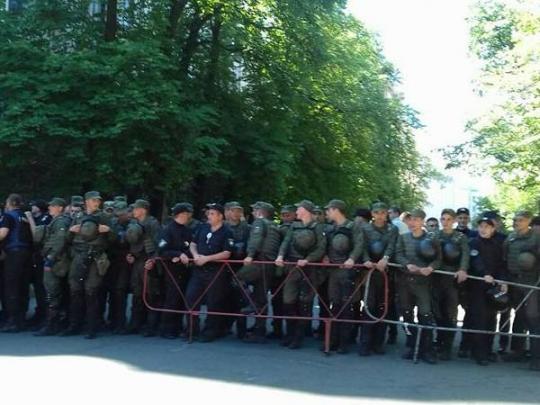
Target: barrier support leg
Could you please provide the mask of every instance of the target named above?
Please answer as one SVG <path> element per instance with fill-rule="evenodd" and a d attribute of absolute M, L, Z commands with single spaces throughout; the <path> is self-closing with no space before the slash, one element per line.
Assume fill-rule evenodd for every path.
<path fill-rule="evenodd" d="M 325 350 L 324 351 L 325 355 L 329 355 L 330 353 L 330 347 L 332 320 L 330 319 L 324 319 L 325 327 L 324 346 Z"/>

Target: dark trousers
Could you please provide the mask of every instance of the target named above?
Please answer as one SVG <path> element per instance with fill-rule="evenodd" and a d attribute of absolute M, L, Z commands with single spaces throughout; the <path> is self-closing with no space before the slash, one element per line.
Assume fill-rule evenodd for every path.
<path fill-rule="evenodd" d="M 111 265 L 104 278 L 103 287 L 101 291 L 100 304 L 101 308 L 99 313 L 104 313 L 107 301 L 109 305 L 108 310 L 108 319 L 113 329 L 121 330 L 125 327 L 126 321 L 126 316 L 127 296 L 130 284 L 130 267 L 125 258 L 128 252 L 123 252 L 111 258 Z"/>
<path fill-rule="evenodd" d="M 187 310 L 186 303 L 182 297 L 182 293 L 186 298 L 186 292 L 190 276 L 190 268 L 180 263 L 174 263 L 167 261 L 163 264 L 164 268 L 164 279 L 165 291 L 164 308 L 172 310 L 183 311 Z M 182 330 L 184 315 L 179 313 L 163 312 L 161 319 L 161 332 L 168 333 L 177 334 Z"/>
<path fill-rule="evenodd" d="M 283 283 L 286 276 L 282 274 L 283 275 L 277 275 L 273 278 L 272 282 L 271 291 L 272 296 L 271 300 L 272 310 L 273 315 L 278 316 L 284 316 L 283 295 Z M 272 327 L 274 334 L 278 337 L 282 335 L 283 329 L 283 319 L 272 319 Z M 281 285 L 281 289 L 277 290 Z"/>
<path fill-rule="evenodd" d="M 44 277 L 43 258 L 39 252 L 32 252 L 32 270 L 30 276 L 30 285 L 32 285 L 36 301 L 35 316 L 40 317 L 45 317 L 47 310 L 47 295 L 44 283 Z"/>
<path fill-rule="evenodd" d="M 529 297 L 522 306 L 516 313 L 512 329 L 512 333 L 524 333 L 528 330 L 530 334 L 540 335 L 540 294 L 535 290 Z M 529 290 L 511 287 L 510 292 L 512 307 L 515 308 L 525 297 L 528 294 Z M 517 352 L 521 352 L 525 350 L 525 338 L 512 336 L 511 349 Z M 534 359 L 540 359 L 540 343 L 539 339 L 531 338 L 531 354 Z"/>
<path fill-rule="evenodd" d="M 490 304 L 487 298 L 486 291 L 489 287 L 484 281 L 469 280 L 467 287 L 469 305 L 467 313 L 468 315 L 468 323 L 467 327 L 471 329 L 482 330 L 488 330 L 495 331 L 496 316 L 497 312 Z M 470 347 L 474 359 L 479 360 L 487 360 L 488 356 L 491 351 L 493 335 L 476 333 L 469 333 Z"/>
<path fill-rule="evenodd" d="M 433 304 L 433 310 L 437 326 L 455 328 L 457 325 L 458 303 L 458 289 L 453 278 L 446 276 L 435 275 L 432 294 Z M 441 349 L 445 351 L 450 351 L 454 340 L 455 332 L 439 330 L 437 333 L 437 341 Z"/>
<path fill-rule="evenodd" d="M 379 318 L 383 315 L 386 303 L 385 300 L 385 285 L 384 276 L 378 270 L 372 271 L 367 299 L 365 304 L 373 316 Z M 369 350 L 374 348 L 383 346 L 386 334 L 387 324 L 383 322 L 374 323 L 368 322 L 362 324 L 360 342 L 361 346 Z M 366 314 L 362 317 L 367 321 L 373 321 L 373 319 Z"/>
<path fill-rule="evenodd" d="M 352 296 L 355 290 L 356 284 L 356 269 L 347 269 L 334 267 L 329 269 L 328 286 L 328 297 L 332 316 L 338 319 L 351 320 L 354 318 L 354 305 L 355 297 Z M 333 322 L 331 338 L 333 346 L 345 347 L 349 343 L 352 327 L 352 323 L 344 322 Z"/>
<path fill-rule="evenodd" d="M 408 323 L 414 323 L 414 307 L 417 306 L 418 310 L 418 320 L 421 325 L 434 326 L 434 318 L 432 313 L 431 286 L 430 280 L 424 280 L 405 275 L 402 279 L 402 283 L 400 287 L 400 307 L 404 321 Z M 421 353 L 427 353 L 432 351 L 432 343 L 433 329 L 424 329 L 421 338 L 421 345 L 420 349 Z M 407 337 L 407 345 L 411 348 L 414 344 L 414 339 L 417 332 L 417 328 L 411 328 L 410 334 Z"/>
<path fill-rule="evenodd" d="M 8 318 L 9 322 L 14 324 L 18 327 L 22 328 L 25 319 L 28 296 L 28 286 L 31 276 L 31 252 L 26 250 L 19 250 L 15 251 L 6 252 L 6 256 L 4 266 L 4 296 Z"/>
<path fill-rule="evenodd" d="M 270 264 L 254 264 L 247 266 L 243 266 L 236 274 L 239 279 L 244 283 L 243 287 L 245 291 L 237 291 L 240 297 L 240 301 L 245 305 L 249 304 L 249 302 L 245 296 L 246 292 L 246 287 L 251 286 L 253 287 L 253 292 L 251 298 L 256 307 L 256 312 L 261 312 L 263 308 L 267 306 L 267 294 L 270 286 L 270 282 L 274 275 L 274 265 Z M 266 318 L 256 318 L 255 323 L 255 333 L 259 336 L 265 336 L 266 332 Z M 257 258 L 262 261 L 271 260 L 267 258 Z M 260 315 L 265 315 L 267 311 L 266 310 Z"/>
<path fill-rule="evenodd" d="M 187 286 L 187 301 L 190 309 L 198 311 L 204 299 L 206 298 L 208 312 L 223 312 L 227 297 L 229 293 L 230 282 L 230 278 L 225 268 L 220 270 L 221 266 L 211 263 L 200 267 L 195 267 Z M 218 315 L 208 315 L 206 321 L 206 329 L 213 333 L 223 333 L 225 324 L 224 320 Z"/>

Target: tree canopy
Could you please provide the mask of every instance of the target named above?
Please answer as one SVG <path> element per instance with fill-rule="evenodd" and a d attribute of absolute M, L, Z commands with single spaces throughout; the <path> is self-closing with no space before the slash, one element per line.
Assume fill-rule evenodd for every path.
<path fill-rule="evenodd" d="M 476 85 L 479 94 L 487 105 L 487 111 L 469 122 L 468 127 L 473 136 L 472 141 L 457 147 L 449 155 L 450 166 L 466 163 L 475 170 L 490 171 L 499 185 L 493 203 L 507 213 L 520 208 L 527 208 L 537 212 L 540 208 L 540 10 L 538 2 L 521 0 L 484 0 L 477 3 L 471 22 L 471 49 L 481 62 L 482 74 Z"/>
<path fill-rule="evenodd" d="M 0 187 L 2 192 L 16 191 L 36 195 L 67 194 L 95 188 L 106 194 L 125 192 L 132 196 L 145 195 L 164 204 L 189 198 L 199 206 L 208 201 L 235 199 L 248 203 L 260 198 L 280 204 L 306 197 L 321 203 L 337 196 L 352 204 L 365 204 L 378 199 L 408 207 L 425 201 L 423 190 L 430 176 L 429 166 L 416 151 L 412 130 L 419 125 L 414 111 L 406 105 L 395 89 L 400 77 L 383 55 L 375 37 L 345 10 L 345 0 L 150 0 L 132 1 L 44 0 L 36 2 L 27 1 L 22 9 L 0 12 L 0 153 Z"/>

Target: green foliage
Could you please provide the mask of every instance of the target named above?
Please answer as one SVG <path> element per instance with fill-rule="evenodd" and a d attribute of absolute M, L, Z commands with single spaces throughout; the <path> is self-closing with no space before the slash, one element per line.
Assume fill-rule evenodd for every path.
<path fill-rule="evenodd" d="M 487 164 L 498 184 L 497 202 L 502 209 L 508 211 L 522 207 L 537 211 L 540 207 L 540 116 L 538 112 L 540 105 L 540 11 L 536 1 L 514 0 L 485 0 L 479 2 L 471 22 L 471 49 L 479 58 L 483 68 L 481 79 L 478 83 L 478 90 L 488 108 L 486 112 L 468 123 L 468 129 L 474 134 L 471 142 L 457 147 L 448 155 L 450 167 L 464 162 L 474 169 L 484 171 Z"/>
<path fill-rule="evenodd" d="M 4 162 L 0 184 L 3 193 L 14 190 L 35 194 L 68 194 L 96 187 L 105 193 L 127 192 L 132 196 L 144 194 L 164 203 L 182 198 L 193 199 L 199 205 L 211 200 L 238 199 L 247 203 L 260 198 L 283 204 L 307 197 L 321 203 L 338 196 L 354 205 L 380 199 L 407 207 L 424 201 L 423 189 L 434 172 L 416 151 L 412 130 L 419 125 L 415 114 L 393 90 L 398 80 L 393 67 L 385 60 L 376 41 L 359 22 L 346 13 L 344 0 L 252 0 L 234 1 L 212 0 L 145 0 L 117 10 L 118 25 L 107 24 L 109 13 L 88 14 L 89 0 L 46 0 L 32 3 L 21 13 L 0 13 L 0 35 L 7 40 L 0 42 L 0 159 Z"/>

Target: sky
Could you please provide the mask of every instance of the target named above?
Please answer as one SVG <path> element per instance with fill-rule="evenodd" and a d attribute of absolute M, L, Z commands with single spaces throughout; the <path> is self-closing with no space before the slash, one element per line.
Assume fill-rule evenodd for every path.
<path fill-rule="evenodd" d="M 474 196 L 487 195 L 493 191 L 493 183 L 490 177 L 473 178 L 466 170 L 445 170 L 443 156 L 436 150 L 467 141 L 472 136 L 464 131 L 466 122 L 481 111 L 480 101 L 473 92 L 473 80 L 479 74 L 476 61 L 468 52 L 469 39 L 467 18 L 473 0 L 349 0 L 348 7 L 350 12 L 378 37 L 385 56 L 400 72 L 401 82 L 398 90 L 402 92 L 407 103 L 418 112 L 424 127 L 415 133 L 418 150 L 431 159 L 436 168 L 452 179 L 444 186 L 433 183 L 429 192 L 429 205 L 425 207 L 429 215 L 437 216 L 442 208 L 466 206 L 472 209 Z"/>

